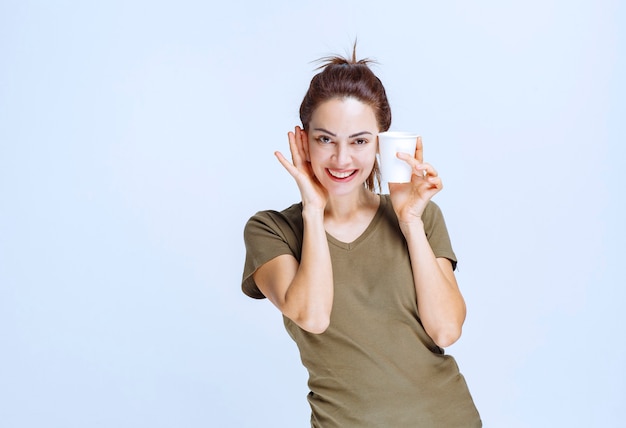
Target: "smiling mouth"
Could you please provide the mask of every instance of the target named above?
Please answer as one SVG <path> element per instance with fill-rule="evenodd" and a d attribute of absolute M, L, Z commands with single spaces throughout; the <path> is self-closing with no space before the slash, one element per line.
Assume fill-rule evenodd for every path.
<path fill-rule="evenodd" d="M 339 171 L 328 169 L 327 170 L 330 176 L 336 179 L 345 179 L 353 175 L 357 172 L 357 170 L 345 171 Z"/>

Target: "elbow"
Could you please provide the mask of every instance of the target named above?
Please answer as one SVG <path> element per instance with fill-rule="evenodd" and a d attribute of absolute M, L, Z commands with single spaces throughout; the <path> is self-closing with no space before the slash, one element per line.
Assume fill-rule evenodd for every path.
<path fill-rule="evenodd" d="M 330 324 L 330 315 L 320 315 L 316 316 L 309 316 L 297 317 L 296 319 L 292 319 L 299 327 L 308 332 L 314 334 L 321 334 L 326 331 Z"/>
<path fill-rule="evenodd" d="M 290 305 L 284 305 L 281 311 L 284 315 L 296 324 L 297 326 L 306 331 L 313 334 L 321 334 L 326 331 L 330 324 L 331 308 L 323 306 L 311 307 L 302 307 Z"/>
<path fill-rule="evenodd" d="M 459 327 L 450 328 L 442 329 L 435 334 L 431 335 L 431 337 L 438 347 L 442 348 L 446 348 L 457 342 L 460 337 L 462 333 L 462 329 Z"/>

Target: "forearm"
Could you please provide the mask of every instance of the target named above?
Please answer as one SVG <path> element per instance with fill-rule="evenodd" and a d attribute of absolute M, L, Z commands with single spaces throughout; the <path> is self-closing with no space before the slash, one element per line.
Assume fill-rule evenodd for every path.
<path fill-rule="evenodd" d="M 455 342 L 460 336 L 466 313 L 465 303 L 461 294 L 450 266 L 446 266 L 447 260 L 439 262 L 433 252 L 427 239 L 422 221 L 418 221 L 408 224 L 400 224 L 407 241 L 415 285 L 419 315 L 426 331 L 440 347 L 445 347 Z"/>
<path fill-rule="evenodd" d="M 308 210 L 303 210 L 304 232 L 301 259 L 296 273 L 285 295 L 285 299 L 283 313 L 302 328 L 313 333 L 322 333 L 329 324 L 334 295 L 332 265 L 324 225 L 324 215 L 323 210 Z"/>

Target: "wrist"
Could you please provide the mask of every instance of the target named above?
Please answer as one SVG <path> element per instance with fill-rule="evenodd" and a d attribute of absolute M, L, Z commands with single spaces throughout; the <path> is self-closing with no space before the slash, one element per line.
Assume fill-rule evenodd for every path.
<path fill-rule="evenodd" d="M 303 205 L 302 213 L 303 221 L 308 222 L 323 221 L 324 217 L 324 208 L 315 207 L 306 205 Z"/>
<path fill-rule="evenodd" d="M 416 217 L 409 222 L 399 221 L 399 225 L 402 232 L 406 238 L 408 238 L 417 234 L 425 234 L 424 224 L 421 217 Z"/>

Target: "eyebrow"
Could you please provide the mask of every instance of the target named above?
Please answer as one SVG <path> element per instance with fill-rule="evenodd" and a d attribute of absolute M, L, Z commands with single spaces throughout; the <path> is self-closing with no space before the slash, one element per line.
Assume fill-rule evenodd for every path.
<path fill-rule="evenodd" d="M 349 136 L 348 138 L 352 138 L 366 134 L 373 135 L 371 132 L 367 131 L 362 131 L 357 133 L 356 133 Z M 334 137 L 337 135 L 323 128 L 314 128 L 315 131 L 320 131 L 328 134 Z"/>

